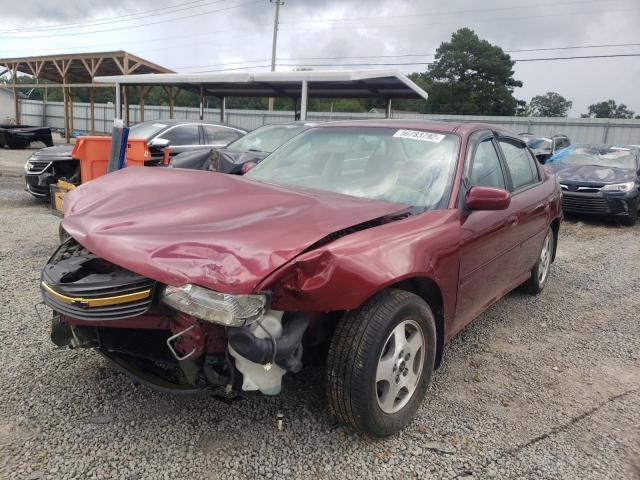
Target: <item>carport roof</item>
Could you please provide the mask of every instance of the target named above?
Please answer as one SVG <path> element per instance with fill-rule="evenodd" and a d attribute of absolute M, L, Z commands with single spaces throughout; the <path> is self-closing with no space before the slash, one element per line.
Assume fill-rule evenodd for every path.
<path fill-rule="evenodd" d="M 201 86 L 205 94 L 220 97 L 300 97 L 302 93 L 302 83 L 307 82 L 308 97 L 319 98 L 382 98 L 427 99 L 427 93 L 404 75 L 395 70 L 337 70 L 333 71 L 266 72 L 175 74 L 159 74 L 102 76 L 94 79 L 95 83 L 104 83 L 141 86 L 156 85 L 173 86 L 191 90 L 199 90 Z"/>
<path fill-rule="evenodd" d="M 96 52 L 8 58 L 0 59 L 0 65 L 6 65 L 7 69 L 13 74 L 20 72 L 31 75 L 40 81 L 44 80 L 57 84 L 91 84 L 95 76 L 127 74 L 135 72 L 139 74 L 166 73 L 173 71 L 125 51 L 110 51 L 108 52 Z"/>

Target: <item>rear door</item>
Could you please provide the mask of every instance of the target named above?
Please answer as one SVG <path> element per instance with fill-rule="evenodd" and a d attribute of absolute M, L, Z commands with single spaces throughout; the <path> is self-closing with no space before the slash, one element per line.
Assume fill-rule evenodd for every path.
<path fill-rule="evenodd" d="M 461 225 L 462 238 L 457 306 L 456 315 L 457 330 L 470 321 L 506 292 L 512 285 L 515 278 L 514 264 L 518 250 L 517 213 L 515 207 L 511 206 L 506 210 L 468 212 Z M 472 135 L 469 146 L 465 173 L 463 194 L 474 186 L 487 186 L 504 189 L 509 189 L 505 166 L 499 152 L 496 140 L 492 132 L 486 131 Z M 460 198 L 460 208 L 465 210 L 464 198 Z"/>
<path fill-rule="evenodd" d="M 539 255 L 549 222 L 550 202 L 547 196 L 541 193 L 542 180 L 534 157 L 521 140 L 510 137 L 500 137 L 498 142 L 507 170 L 509 178 L 509 187 L 512 197 L 511 202 L 517 221 L 517 229 L 519 253 L 516 257 L 516 275 L 522 275 L 531 270 Z"/>
<path fill-rule="evenodd" d="M 158 138 L 163 138 L 169 141 L 170 154 L 173 155 L 183 152 L 200 148 L 204 148 L 201 142 L 199 124 L 185 124 L 177 125 L 166 130 Z"/>

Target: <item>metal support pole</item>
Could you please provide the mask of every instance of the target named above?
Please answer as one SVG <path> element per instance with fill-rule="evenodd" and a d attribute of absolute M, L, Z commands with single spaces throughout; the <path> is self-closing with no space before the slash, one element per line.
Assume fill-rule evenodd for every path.
<path fill-rule="evenodd" d="M 280 6 L 285 4 L 282 0 L 270 0 L 270 3 L 275 3 L 276 8 L 275 12 L 273 32 L 272 43 L 271 69 L 272 72 L 275 71 L 276 59 L 277 40 L 279 17 L 279 12 Z M 273 111 L 274 107 L 274 98 L 270 97 L 268 100 L 268 107 L 269 111 Z"/>
<path fill-rule="evenodd" d="M 225 118 L 226 114 L 225 109 L 226 111 L 226 97 L 222 96 L 224 97 L 219 97 L 220 105 L 220 120 L 223 124 L 225 122 Z"/>
<path fill-rule="evenodd" d="M 123 84 L 123 89 L 124 111 L 124 126 L 129 128 L 130 120 L 129 104 L 128 97 L 127 86 Z"/>
<path fill-rule="evenodd" d="M 303 79 L 302 84 L 300 102 L 300 120 L 306 121 L 307 117 L 307 113 L 308 91 L 308 82 Z"/>
<path fill-rule="evenodd" d="M 392 110 L 392 100 L 393 99 L 389 98 L 386 100 L 385 113 L 385 118 L 392 118 L 393 115 Z"/>
<path fill-rule="evenodd" d="M 204 92 L 202 84 L 200 87 L 199 98 L 199 118 L 202 122 L 204 115 Z"/>
<path fill-rule="evenodd" d="M 121 85 L 118 83 L 116 83 L 115 92 L 115 118 L 117 119 L 121 119 L 122 117 L 122 112 Z"/>

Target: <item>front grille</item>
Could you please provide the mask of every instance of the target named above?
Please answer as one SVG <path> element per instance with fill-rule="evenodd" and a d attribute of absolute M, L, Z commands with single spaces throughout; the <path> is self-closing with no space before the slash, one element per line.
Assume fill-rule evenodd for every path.
<path fill-rule="evenodd" d="M 41 286 L 44 302 L 57 312 L 81 320 L 112 320 L 128 318 L 145 313 L 152 305 L 157 282 L 113 264 L 92 254 L 71 238 L 55 252 L 42 272 Z"/>
<path fill-rule="evenodd" d="M 608 202 L 601 195 L 587 194 L 574 194 L 563 192 L 562 201 L 563 210 L 570 212 L 600 214 L 606 214 L 610 212 L 610 208 Z"/>
<path fill-rule="evenodd" d="M 33 160 L 28 160 L 28 172 L 30 173 L 37 174 L 42 173 L 46 170 L 51 166 L 52 162 Z"/>

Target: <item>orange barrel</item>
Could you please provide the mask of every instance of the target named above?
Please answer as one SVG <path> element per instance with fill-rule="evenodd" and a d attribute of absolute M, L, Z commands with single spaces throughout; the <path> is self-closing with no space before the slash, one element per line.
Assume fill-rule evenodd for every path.
<path fill-rule="evenodd" d="M 125 156 L 126 156 L 126 166 L 129 167 L 137 166 L 139 167 L 144 166 L 144 162 L 151 160 L 151 153 L 144 138 L 128 138 L 127 145 Z"/>
<path fill-rule="evenodd" d="M 85 183 L 101 176 L 105 175 L 107 167 L 110 151 L 111 137 L 105 136 L 81 136 L 76 139 L 75 145 L 72 151 L 72 157 L 76 159 L 80 162 L 80 183 Z"/>

